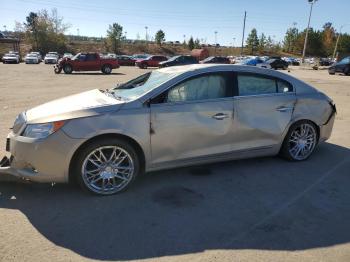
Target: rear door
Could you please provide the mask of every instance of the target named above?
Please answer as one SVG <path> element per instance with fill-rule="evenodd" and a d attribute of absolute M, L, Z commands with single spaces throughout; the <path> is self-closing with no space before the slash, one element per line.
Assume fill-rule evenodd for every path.
<path fill-rule="evenodd" d="M 152 165 L 157 165 L 169 162 L 195 159 L 195 158 L 230 152 L 231 150 L 231 141 L 233 133 L 233 74 L 230 72 L 218 72 L 199 75 L 186 80 L 172 87 L 168 91 L 153 99 L 150 106 L 151 110 L 151 119 L 152 133 L 151 137 L 152 159 Z"/>
<path fill-rule="evenodd" d="M 235 134 L 233 144 L 233 150 L 248 149 L 270 147 L 279 144 L 282 136 L 288 125 L 291 119 L 296 99 L 295 93 L 292 85 L 286 81 L 259 74 L 236 73 L 236 83 L 238 94 L 234 99 L 235 114 L 234 118 Z"/>

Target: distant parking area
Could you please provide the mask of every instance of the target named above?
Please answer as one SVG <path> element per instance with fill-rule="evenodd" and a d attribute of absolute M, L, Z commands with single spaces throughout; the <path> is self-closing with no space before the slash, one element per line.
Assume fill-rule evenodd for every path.
<path fill-rule="evenodd" d="M 290 72 L 284 71 L 316 87 L 335 100 L 338 111 L 331 139 L 319 147 L 309 160 L 298 163 L 289 162 L 273 157 L 227 162 L 193 168 L 184 168 L 148 174 L 140 178 L 131 189 L 122 194 L 109 197 L 96 197 L 87 195 L 70 185 L 40 185 L 10 181 L 0 174 L 0 239 L 7 239 L 0 242 L 0 261 L 23 260 L 39 261 L 47 257 L 57 260 L 125 260 L 148 259 L 162 261 L 254 261 L 350 261 L 350 76 L 328 74 L 327 70 L 306 70 L 292 66 Z M 21 111 L 54 99 L 95 88 L 106 89 L 144 73 L 148 70 L 125 66 L 113 71 L 111 75 L 105 75 L 100 72 L 86 72 L 69 74 L 54 74 L 52 65 L 28 65 L 22 64 L 0 64 L 0 156 L 5 155 L 5 139 L 15 118 Z"/>

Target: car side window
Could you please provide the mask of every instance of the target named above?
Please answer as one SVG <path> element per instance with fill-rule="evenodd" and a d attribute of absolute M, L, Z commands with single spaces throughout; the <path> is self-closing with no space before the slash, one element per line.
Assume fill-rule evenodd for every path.
<path fill-rule="evenodd" d="M 81 61 L 85 61 L 86 59 L 86 55 L 85 54 L 81 54 L 80 56 L 79 54 L 78 60 Z"/>
<path fill-rule="evenodd" d="M 227 77 L 223 74 L 209 74 L 201 76 L 182 82 L 169 90 L 166 98 L 166 102 L 171 103 L 175 102 L 196 101 L 209 99 L 213 99 L 226 97 L 230 96 L 229 88 L 227 84 Z"/>
<path fill-rule="evenodd" d="M 86 61 L 95 61 L 96 59 L 96 55 L 94 54 L 88 54 L 86 57 Z"/>
<path fill-rule="evenodd" d="M 278 93 L 284 93 L 293 92 L 293 86 L 287 82 L 286 81 L 278 80 L 277 79 L 277 83 Z"/>
<path fill-rule="evenodd" d="M 248 75 L 237 75 L 238 89 L 239 96 L 257 95 L 264 94 L 276 93 L 276 82 L 274 79 L 268 78 L 262 76 Z"/>

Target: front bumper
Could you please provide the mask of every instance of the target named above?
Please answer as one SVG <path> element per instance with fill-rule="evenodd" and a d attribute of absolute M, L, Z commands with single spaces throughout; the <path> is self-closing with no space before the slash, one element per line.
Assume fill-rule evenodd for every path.
<path fill-rule="evenodd" d="M 16 135 L 12 133 L 9 134 L 7 140 L 7 149 L 11 154 L 10 158 L 4 160 L 0 168 L 0 174 L 7 174 L 37 182 L 52 182 L 61 183 L 68 182 L 70 161 L 75 151 L 83 141 L 80 139 L 73 139 L 66 135 L 63 131 L 59 130 L 45 139 L 39 140 Z"/>

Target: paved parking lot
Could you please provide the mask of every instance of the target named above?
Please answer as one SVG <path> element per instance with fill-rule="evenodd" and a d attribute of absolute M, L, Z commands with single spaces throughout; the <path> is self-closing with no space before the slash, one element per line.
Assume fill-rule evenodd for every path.
<path fill-rule="evenodd" d="M 0 173 L 0 261 L 32 261 L 109 260 L 206 261 L 350 261 L 350 77 L 338 75 L 329 76 L 325 70 L 315 71 L 292 68 L 290 73 L 322 90 L 336 101 L 338 112 L 332 137 L 327 143 L 322 144 L 308 161 L 293 163 L 274 157 L 234 161 L 193 168 L 184 168 L 147 174 L 139 179 L 127 192 L 112 197 L 97 197 L 88 195 L 71 185 L 41 185 L 11 181 Z M 103 75 L 99 73 L 77 73 L 70 75 L 55 75 L 50 65 L 0 65 L 0 155 L 4 154 L 5 139 L 16 115 L 25 109 L 59 97 L 95 88 L 107 88 L 145 72 L 139 69 L 124 67 L 109 75 Z"/>

